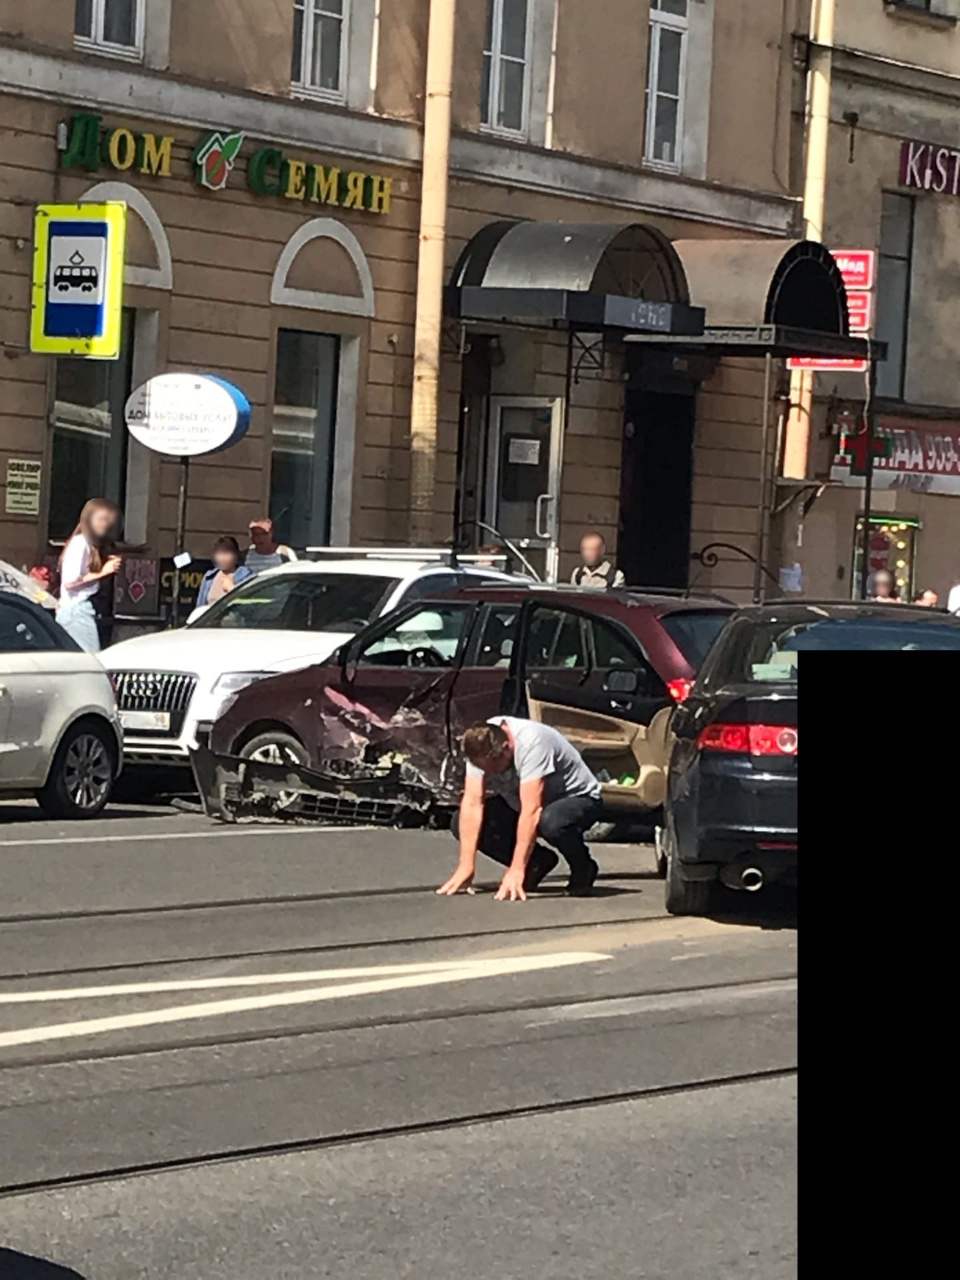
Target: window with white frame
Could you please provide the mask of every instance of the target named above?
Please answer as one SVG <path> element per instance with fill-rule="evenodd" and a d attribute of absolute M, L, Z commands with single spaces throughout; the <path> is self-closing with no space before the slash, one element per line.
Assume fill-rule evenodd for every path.
<path fill-rule="evenodd" d="M 113 54 L 117 56 L 139 58 L 142 54 L 143 44 L 145 0 L 75 0 L 75 42 L 80 47 Z"/>
<path fill-rule="evenodd" d="M 291 80 L 297 90 L 328 99 L 343 100 L 345 93 L 349 12 L 350 0 L 294 0 L 294 31 Z"/>
<path fill-rule="evenodd" d="M 689 0 L 651 0 L 648 67 L 646 95 L 646 128 L 644 159 L 648 164 L 679 172 L 682 160 L 683 114 L 687 56 Z"/>
<path fill-rule="evenodd" d="M 482 124 L 491 130 L 522 136 L 526 133 L 531 0 L 488 0 L 487 28 L 485 37 L 481 113 Z"/>

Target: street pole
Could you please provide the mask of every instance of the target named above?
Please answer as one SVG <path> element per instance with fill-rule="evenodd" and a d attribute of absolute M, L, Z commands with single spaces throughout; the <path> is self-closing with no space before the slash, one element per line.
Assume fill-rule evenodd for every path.
<path fill-rule="evenodd" d="M 863 510 L 863 518 L 860 585 L 860 599 L 866 599 L 870 572 L 871 514 L 875 458 L 876 424 L 875 398 L 877 375 L 877 363 L 871 352 L 871 356 L 868 373 L 868 398 L 865 411 L 866 449 L 865 480 Z"/>
<path fill-rule="evenodd" d="M 420 228 L 411 417 L 410 533 L 412 544 L 430 545 L 434 538 L 436 494 L 436 461 L 447 223 L 456 0 L 430 0 L 425 103 Z"/>
<path fill-rule="evenodd" d="M 832 61 L 835 27 L 836 0 L 814 0 L 811 24 L 807 97 L 807 124 L 803 205 L 804 237 L 822 243 L 824 226 L 832 82 Z M 794 370 L 791 375 L 790 410 L 785 439 L 783 474 L 786 479 L 804 480 L 808 475 L 814 386 L 814 374 L 808 370 Z"/>
<path fill-rule="evenodd" d="M 772 354 L 768 351 L 765 355 L 763 408 L 760 465 L 760 499 L 758 509 L 757 544 L 753 599 L 755 604 L 762 603 L 764 592 L 764 566 L 766 554 L 767 522 L 769 503 L 769 460 L 770 406 L 772 383 Z"/>
<path fill-rule="evenodd" d="M 175 560 L 184 550 L 190 456 L 182 456 L 181 461 L 176 533 L 175 538 L 175 555 L 172 610 L 172 619 L 174 628 L 179 627 L 180 615 L 180 603 L 181 571 Z"/>

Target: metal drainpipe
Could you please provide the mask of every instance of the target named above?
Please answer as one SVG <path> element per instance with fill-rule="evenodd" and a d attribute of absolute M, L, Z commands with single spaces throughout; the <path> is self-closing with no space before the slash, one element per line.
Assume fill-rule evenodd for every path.
<path fill-rule="evenodd" d="M 431 0 L 427 58 L 420 228 L 411 421 L 410 530 L 411 543 L 430 545 L 434 539 L 435 515 L 436 461 L 448 196 L 456 0 Z"/>
<path fill-rule="evenodd" d="M 822 243 L 824 225 L 832 83 L 832 61 L 835 27 L 836 0 L 815 0 L 811 23 L 811 38 L 808 86 L 808 112 L 803 211 L 805 238 Z M 808 473 L 814 384 L 814 373 L 800 370 L 792 372 L 790 391 L 791 409 L 786 432 L 783 474 L 787 479 L 805 479 Z"/>

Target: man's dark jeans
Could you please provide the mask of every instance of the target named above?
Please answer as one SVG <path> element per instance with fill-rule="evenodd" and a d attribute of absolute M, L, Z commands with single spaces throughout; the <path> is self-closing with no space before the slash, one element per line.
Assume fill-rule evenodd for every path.
<path fill-rule="evenodd" d="M 599 819 L 602 809 L 601 800 L 583 796 L 562 798 L 546 805 L 543 810 L 537 835 L 558 851 L 569 864 L 573 883 L 589 876 L 593 862 L 583 837 L 585 831 Z M 509 866 L 514 852 L 519 814 L 500 795 L 486 799 L 479 843 L 480 851 L 502 865 Z M 459 812 L 453 817 L 452 833 L 459 841 Z M 530 859 L 549 853 L 538 843 Z"/>

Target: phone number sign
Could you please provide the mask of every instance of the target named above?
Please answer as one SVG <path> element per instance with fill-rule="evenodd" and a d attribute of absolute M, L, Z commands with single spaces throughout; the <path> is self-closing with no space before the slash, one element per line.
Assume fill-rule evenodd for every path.
<path fill-rule="evenodd" d="M 880 418 L 877 427 L 877 438 L 886 444 L 885 456 L 878 456 L 874 462 L 873 485 L 879 489 L 904 489 L 908 491 L 960 495 L 960 422 L 922 422 Z M 853 486 L 862 485 L 864 481 L 848 455 L 837 455 L 832 468 L 831 479 Z"/>

